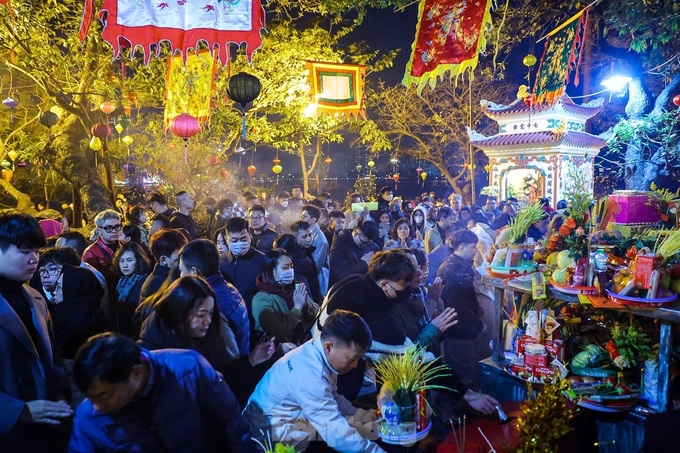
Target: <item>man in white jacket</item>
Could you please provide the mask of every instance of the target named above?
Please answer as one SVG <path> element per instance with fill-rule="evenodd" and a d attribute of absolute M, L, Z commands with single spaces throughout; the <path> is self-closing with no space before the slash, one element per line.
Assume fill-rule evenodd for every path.
<path fill-rule="evenodd" d="M 251 433 L 270 433 L 274 442 L 282 442 L 304 452 L 312 441 L 323 441 L 336 451 L 349 453 L 356 452 L 384 452 L 380 447 L 363 436 L 356 427 L 370 437 L 370 426 L 376 417 L 375 412 L 358 409 L 337 392 L 336 384 L 337 376 L 355 368 L 372 341 L 370 329 L 358 314 L 337 309 L 327 318 L 320 336 L 289 352 L 275 363 L 258 384 L 243 413 L 251 426 Z"/>

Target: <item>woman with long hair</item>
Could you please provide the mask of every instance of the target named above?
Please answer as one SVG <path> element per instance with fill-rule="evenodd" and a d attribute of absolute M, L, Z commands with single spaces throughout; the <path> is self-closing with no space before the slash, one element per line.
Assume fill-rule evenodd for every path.
<path fill-rule="evenodd" d="M 227 239 L 226 228 L 223 227 L 216 230 L 213 236 L 213 242 L 216 246 L 219 254 L 221 256 L 227 253 L 229 249 L 227 243 Z"/>
<path fill-rule="evenodd" d="M 135 311 L 139 303 L 141 288 L 151 269 L 151 264 L 149 258 L 140 244 L 133 242 L 127 242 L 120 247 L 114 255 L 112 264 L 113 270 L 119 277 L 111 309 L 113 329 L 120 333 L 133 339 L 136 333 L 134 328 L 133 319 Z"/>
<path fill-rule="evenodd" d="M 414 233 L 409 221 L 405 217 L 397 221 L 390 232 L 390 240 L 387 241 L 384 246 L 384 250 L 399 248 L 407 249 L 410 248 L 424 248 L 424 243 L 421 237 L 419 240 Z"/>
<path fill-rule="evenodd" d="M 308 295 L 305 283 L 295 282 L 293 261 L 291 255 L 283 249 L 273 249 L 265 254 L 262 274 L 257 277 L 256 284 L 259 291 L 252 300 L 252 312 L 255 323 L 255 329 L 267 335 L 276 337 L 277 342 L 289 342 L 298 343 L 303 342 L 319 308 Z"/>

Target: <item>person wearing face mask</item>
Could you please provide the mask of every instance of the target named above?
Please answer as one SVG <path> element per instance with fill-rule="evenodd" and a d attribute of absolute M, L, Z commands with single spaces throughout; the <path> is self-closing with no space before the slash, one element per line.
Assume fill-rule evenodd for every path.
<path fill-rule="evenodd" d="M 225 228 L 228 251 L 220 256 L 220 271 L 228 281 L 234 285 L 243 298 L 245 303 L 248 308 L 248 312 L 252 314 L 251 305 L 253 297 L 257 291 L 254 277 L 262 272 L 264 254 L 250 246 L 251 240 L 246 219 L 239 217 L 232 217 L 227 221 Z"/>
<path fill-rule="evenodd" d="M 478 362 L 474 354 L 473 341 L 485 333 L 486 327 L 482 319 L 484 312 L 477 298 L 475 287 L 475 280 L 481 278 L 474 266 L 474 258 L 477 252 L 478 237 L 471 230 L 458 230 L 451 236 L 450 245 L 453 253 L 439 268 L 437 275 L 442 278 L 444 287 L 442 294 L 442 298 L 446 307 L 453 307 L 458 313 L 459 323 L 447 331 L 443 342 L 444 348 L 444 361 L 448 364 L 460 375 L 464 382 L 471 382 L 477 373 Z"/>
<path fill-rule="evenodd" d="M 378 230 L 378 236 L 375 240 L 375 243 L 380 247 L 378 248 L 383 249 L 386 242 L 389 241 L 389 233 L 392 228 L 393 224 L 390 213 L 386 210 L 383 210 L 378 213 L 378 224 L 377 222 Z"/>
<path fill-rule="evenodd" d="M 352 230 L 346 229 L 337 233 L 333 241 L 330 251 L 330 276 L 329 287 L 347 275 L 365 273 L 367 269 L 367 264 L 372 256 L 379 248 L 374 242 L 378 235 L 378 228 L 373 221 L 359 221 Z"/>
<path fill-rule="evenodd" d="M 252 303 L 255 322 L 255 330 L 269 336 L 275 337 L 278 343 L 291 342 L 297 344 L 307 341 L 305 337 L 315 318 L 319 308 L 308 295 L 306 285 L 302 283 L 296 283 L 294 279 L 294 269 L 292 257 L 284 250 L 275 248 L 265 255 L 262 273 L 256 278 L 256 284 L 259 291 L 254 297 Z"/>

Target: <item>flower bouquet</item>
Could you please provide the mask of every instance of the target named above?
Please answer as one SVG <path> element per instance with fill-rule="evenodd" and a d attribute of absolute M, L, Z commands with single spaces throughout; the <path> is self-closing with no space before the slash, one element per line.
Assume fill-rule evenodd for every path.
<path fill-rule="evenodd" d="M 429 406 L 426 399 L 426 391 L 432 389 L 439 389 L 448 390 L 448 388 L 440 385 L 432 384 L 433 380 L 452 374 L 447 366 L 437 363 L 437 359 L 427 362 L 423 358 L 425 349 L 414 344 L 405 350 L 404 354 L 394 354 L 386 356 L 375 363 L 374 368 L 378 380 L 382 382 L 381 392 L 378 396 L 378 406 L 382 416 L 379 432 L 381 437 L 387 442 L 394 441 L 398 442 L 405 439 L 416 441 L 416 437 L 424 436 L 430 428 L 429 417 Z"/>
<path fill-rule="evenodd" d="M 546 214 L 539 201 L 535 204 L 524 207 L 510 223 L 508 227 L 499 233 L 498 246 L 494 245 L 491 249 L 488 259 L 489 263 L 489 273 L 492 275 L 496 274 L 502 277 L 527 273 L 536 271 L 536 263 L 533 259 L 535 244 L 525 243 L 527 231 L 532 224 L 541 220 Z"/>

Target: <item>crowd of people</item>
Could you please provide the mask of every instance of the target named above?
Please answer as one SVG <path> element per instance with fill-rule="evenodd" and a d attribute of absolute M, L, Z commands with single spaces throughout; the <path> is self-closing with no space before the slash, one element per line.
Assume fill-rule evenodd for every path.
<path fill-rule="evenodd" d="M 351 193 L 341 207 L 327 193 L 308 200 L 297 186 L 264 203 L 251 192 L 219 200 L 203 199 L 208 222 L 199 226 L 192 216 L 197 204 L 189 192 L 176 193 L 173 208 L 165 195 L 156 192 L 139 205 L 127 206 L 124 201 L 96 215 L 91 236 L 11 210 L 0 212 L 0 349 L 0 452 L 48 451 L 259 451 L 251 437 L 261 439 L 264 433 L 299 450 L 357 452 L 388 450 L 370 429 L 377 412 L 352 406 L 366 386 L 372 362 L 387 354 L 399 354 L 415 343 L 424 349 L 423 360 L 440 359 L 452 370 L 434 404 L 441 421 L 467 409 L 489 415 L 499 402 L 479 391 L 479 360 L 489 355 L 490 332 L 498 321 L 490 318 L 492 298 L 480 278 L 483 260 L 499 232 L 517 214 L 517 200 L 510 198 L 499 205 L 490 197 L 483 206 L 464 206 L 459 194 L 438 200 L 430 193 L 413 200 L 401 200 L 388 186 L 379 190 L 377 208 L 371 211 L 360 194 Z M 539 238 L 547 232 L 553 211 L 546 203 L 546 217 L 528 233 Z"/>

